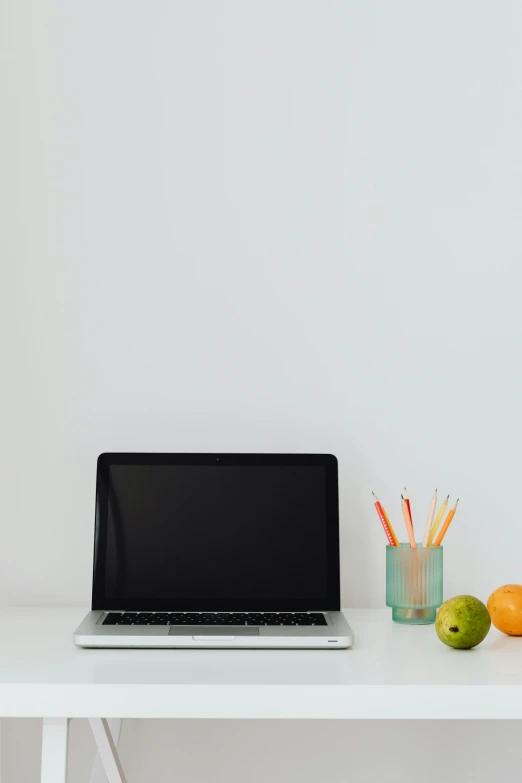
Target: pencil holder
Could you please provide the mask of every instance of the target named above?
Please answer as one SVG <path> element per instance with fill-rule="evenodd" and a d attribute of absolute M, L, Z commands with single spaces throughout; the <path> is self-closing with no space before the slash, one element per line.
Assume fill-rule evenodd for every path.
<path fill-rule="evenodd" d="M 437 609 L 443 602 L 443 547 L 424 547 L 420 545 L 412 549 L 409 544 L 402 543 L 400 547 L 387 545 L 386 554 L 386 605 L 392 607 L 392 619 L 397 622 L 411 624 L 425 624 L 434 623 Z"/>

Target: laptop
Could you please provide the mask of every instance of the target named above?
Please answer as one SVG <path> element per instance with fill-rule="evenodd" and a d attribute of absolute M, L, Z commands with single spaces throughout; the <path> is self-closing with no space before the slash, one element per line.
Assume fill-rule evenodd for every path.
<path fill-rule="evenodd" d="M 104 453 L 97 460 L 97 471 L 92 608 L 73 635 L 75 645 L 96 648 L 349 648 L 354 634 L 340 609 L 338 482 L 337 460 L 333 455 Z"/>

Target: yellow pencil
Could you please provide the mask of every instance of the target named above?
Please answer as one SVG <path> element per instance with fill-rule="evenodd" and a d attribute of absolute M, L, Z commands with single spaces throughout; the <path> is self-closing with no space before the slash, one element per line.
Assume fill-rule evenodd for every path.
<path fill-rule="evenodd" d="M 428 541 L 428 547 L 432 545 L 433 540 L 443 516 L 446 511 L 449 499 L 449 494 L 441 506 L 431 529 Z"/>
<path fill-rule="evenodd" d="M 450 510 L 442 527 L 433 545 L 434 547 L 438 547 L 441 543 L 455 514 L 458 506 L 459 499 L 457 499 L 454 508 Z"/>
<path fill-rule="evenodd" d="M 436 489 L 431 502 L 423 541 L 423 547 L 427 547 L 430 533 L 433 522 L 434 517 L 437 503 L 437 489 Z"/>
<path fill-rule="evenodd" d="M 385 509 L 384 508 L 381 503 L 381 509 L 382 507 L 383 514 L 388 524 L 389 529 L 396 546 L 400 546 L 400 544 L 395 533 L 387 514 Z"/>

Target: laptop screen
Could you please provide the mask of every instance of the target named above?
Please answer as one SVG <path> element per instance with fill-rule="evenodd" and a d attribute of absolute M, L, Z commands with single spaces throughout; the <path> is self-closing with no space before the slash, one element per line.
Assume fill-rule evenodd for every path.
<path fill-rule="evenodd" d="M 99 519 L 105 520 L 97 538 L 98 559 L 94 571 L 102 569 L 103 596 L 95 596 L 103 604 L 93 608 L 198 610 L 331 609 L 331 585 L 328 518 L 331 514 L 331 468 L 320 461 L 316 464 L 239 464 L 226 455 L 213 458 L 212 464 L 123 464 L 112 461 L 106 466 L 105 477 L 105 513 L 99 508 Z"/>

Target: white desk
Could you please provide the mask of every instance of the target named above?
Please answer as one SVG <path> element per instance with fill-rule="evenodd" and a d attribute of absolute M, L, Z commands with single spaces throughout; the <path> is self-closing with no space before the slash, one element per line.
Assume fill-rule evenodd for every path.
<path fill-rule="evenodd" d="M 391 622 L 391 610 L 345 610 L 355 634 L 355 647 L 345 651 L 84 650 L 73 646 L 71 636 L 86 609 L 7 609 L 0 612 L 0 717 L 44 717 L 42 782 L 64 781 L 68 718 L 90 718 L 102 759 L 112 770 L 108 781 L 120 783 L 124 778 L 102 718 L 134 718 L 437 719 L 522 719 L 522 638 L 505 637 L 493 628 L 482 646 L 470 651 L 454 651 L 439 643 L 433 626 L 400 626 Z"/>

